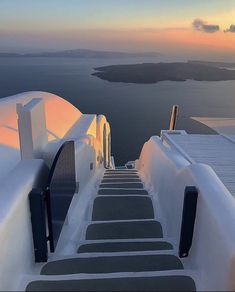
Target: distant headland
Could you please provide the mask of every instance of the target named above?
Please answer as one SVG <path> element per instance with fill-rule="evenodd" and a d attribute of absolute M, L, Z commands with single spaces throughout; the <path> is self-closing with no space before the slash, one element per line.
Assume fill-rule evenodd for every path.
<path fill-rule="evenodd" d="M 210 66 L 224 68 L 235 68 L 235 63 L 233 62 L 220 62 L 210 61 L 194 60 L 189 60 L 188 63 L 194 64 L 198 64 Z"/>
<path fill-rule="evenodd" d="M 109 58 L 142 57 L 157 57 L 162 56 L 162 54 L 158 52 L 147 52 L 137 53 L 121 52 L 103 51 L 84 49 L 75 49 L 73 50 L 54 51 L 52 52 L 30 53 L 12 53 L 0 52 L 0 57 L 3 58 L 8 58 L 13 57 L 11 58 L 40 57 L 48 57 L 52 58 L 54 57 L 75 58 Z"/>
<path fill-rule="evenodd" d="M 151 84 L 163 81 L 184 81 L 188 80 L 205 81 L 218 81 L 235 80 L 235 70 L 230 70 L 218 67 L 214 65 L 203 64 L 198 61 L 188 61 L 190 62 L 164 63 L 148 63 L 129 65 L 117 65 L 107 66 L 95 68 L 96 72 L 91 74 L 105 80 L 112 82 L 137 83 L 138 84 Z"/>

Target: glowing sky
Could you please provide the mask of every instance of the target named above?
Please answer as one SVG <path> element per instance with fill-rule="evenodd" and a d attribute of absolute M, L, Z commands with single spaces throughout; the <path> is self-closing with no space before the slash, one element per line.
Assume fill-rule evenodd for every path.
<path fill-rule="evenodd" d="M 34 50 L 63 49 L 83 48 L 128 51 L 156 51 L 186 54 L 216 53 L 224 57 L 235 52 L 235 27 L 231 27 L 230 31 L 226 32 L 235 21 L 235 0 L 113 0 L 0 0 L 0 51 Z M 196 25 L 192 25 L 195 20 Z"/>

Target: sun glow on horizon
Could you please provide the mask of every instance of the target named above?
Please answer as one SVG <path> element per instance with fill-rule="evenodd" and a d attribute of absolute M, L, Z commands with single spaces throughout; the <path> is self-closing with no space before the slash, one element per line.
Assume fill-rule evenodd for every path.
<path fill-rule="evenodd" d="M 92 0 L 84 1 L 79 0 L 61 1 L 49 0 L 45 2 L 37 0 L 33 1 L 25 0 L 18 2 L 10 0 L 1 0 L 0 5 L 0 15 L 1 23 L 0 34 L 1 40 L 0 51 L 22 48 L 26 47 L 36 49 L 63 49 L 84 48 L 104 50 L 139 51 L 162 51 L 171 52 L 175 49 L 182 52 L 198 51 L 199 56 L 202 51 L 219 51 L 225 55 L 229 52 L 235 56 L 235 32 L 229 31 L 230 26 L 235 23 L 235 0 L 230 0 L 225 1 L 215 0 L 211 2 L 200 0 L 195 2 L 188 0 L 163 1 L 157 0 L 136 1 L 131 0 L 127 1 L 122 0 L 118 2 L 113 0 L 104 0 L 96 1 Z M 201 20 L 201 27 L 197 30 L 192 25 L 196 18 Z"/>

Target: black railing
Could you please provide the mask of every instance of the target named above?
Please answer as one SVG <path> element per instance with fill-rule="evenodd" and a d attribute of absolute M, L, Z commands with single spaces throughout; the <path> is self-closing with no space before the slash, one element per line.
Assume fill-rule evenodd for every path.
<path fill-rule="evenodd" d="M 196 214 L 197 204 L 198 192 L 195 186 L 189 186 L 185 188 L 184 199 L 183 212 L 182 216 L 181 231 L 179 249 L 179 257 L 187 257 L 189 253 L 192 243 Z"/>
<path fill-rule="evenodd" d="M 179 109 L 179 106 L 177 105 L 173 105 L 171 115 L 169 127 L 169 130 L 175 130 L 177 118 Z"/>
<path fill-rule="evenodd" d="M 74 141 L 68 141 L 63 144 L 57 153 L 55 157 L 49 174 L 46 191 L 47 212 L 50 247 L 51 252 L 53 252 L 57 243 L 59 236 L 71 202 L 76 189 L 75 164 L 75 156 Z"/>
<path fill-rule="evenodd" d="M 29 197 L 30 207 L 31 217 L 32 229 L 33 237 L 34 249 L 35 261 L 38 262 L 46 262 L 47 260 L 48 253 L 47 242 L 47 232 L 46 223 L 45 196 L 45 192 L 41 189 L 34 189 L 30 192 Z"/>
<path fill-rule="evenodd" d="M 75 158 L 74 141 L 68 141 L 63 144 L 58 151 L 55 157 L 50 170 L 45 190 L 40 191 L 35 189 L 30 193 L 30 206 L 32 223 L 32 227 L 36 262 L 42 262 L 47 260 L 47 242 L 49 239 L 50 247 L 50 251 L 54 252 L 57 243 L 71 202 L 76 189 Z M 45 228 L 47 224 L 48 228 Z"/>

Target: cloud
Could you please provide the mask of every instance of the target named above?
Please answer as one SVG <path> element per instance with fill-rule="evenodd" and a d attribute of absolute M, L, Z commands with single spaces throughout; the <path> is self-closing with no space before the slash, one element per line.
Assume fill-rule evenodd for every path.
<path fill-rule="evenodd" d="M 200 19 L 195 19 L 192 24 L 193 28 L 196 30 L 201 31 L 207 33 L 214 33 L 220 30 L 220 29 L 219 25 L 211 24 L 206 24 L 208 23 Z"/>
<path fill-rule="evenodd" d="M 225 32 L 230 32 L 235 33 L 235 25 L 231 24 L 233 25 L 229 25 L 231 26 L 227 29 L 223 31 Z"/>

